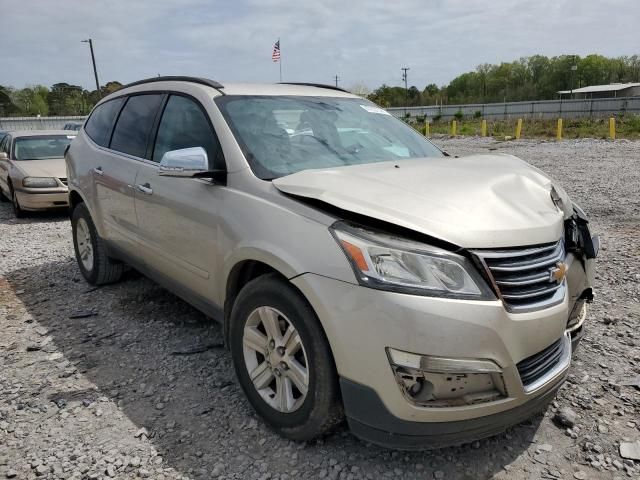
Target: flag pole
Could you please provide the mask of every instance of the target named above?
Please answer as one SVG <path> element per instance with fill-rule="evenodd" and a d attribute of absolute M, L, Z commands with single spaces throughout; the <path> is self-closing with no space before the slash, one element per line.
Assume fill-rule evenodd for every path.
<path fill-rule="evenodd" d="M 281 81 L 282 83 L 282 47 L 280 41 L 280 36 L 278 39 L 278 43 L 280 51 L 279 66 L 280 83 Z"/>

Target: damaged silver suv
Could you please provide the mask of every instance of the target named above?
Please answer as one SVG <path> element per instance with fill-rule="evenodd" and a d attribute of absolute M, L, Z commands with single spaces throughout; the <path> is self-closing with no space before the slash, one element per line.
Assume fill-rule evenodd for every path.
<path fill-rule="evenodd" d="M 74 245 L 80 271 L 90 284 L 117 282 L 127 264 L 141 271 L 222 324 L 239 381 L 250 403 L 270 426 L 288 438 L 307 441 L 328 431 L 346 417 L 353 434 L 380 445 L 411 449 L 456 444 L 495 434 L 541 411 L 555 395 L 570 366 L 572 351 L 582 335 L 587 303 L 592 300 L 593 269 L 599 243 L 590 233 L 586 217 L 556 182 L 522 160 L 502 153 L 450 158 L 422 136 L 369 101 L 330 86 L 302 84 L 253 85 L 227 84 L 191 77 L 160 77 L 133 83 L 106 97 L 96 106 L 66 155 Z"/>

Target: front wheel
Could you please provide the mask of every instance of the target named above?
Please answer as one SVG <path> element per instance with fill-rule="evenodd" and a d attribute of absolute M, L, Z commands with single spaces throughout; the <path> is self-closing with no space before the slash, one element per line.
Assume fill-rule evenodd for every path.
<path fill-rule="evenodd" d="M 285 280 L 275 274 L 269 274 L 258 278 L 248 283 L 239 294 L 231 313 L 230 344 L 235 369 L 240 383 L 251 404 L 272 428 L 287 438 L 300 441 L 307 441 L 326 433 L 342 421 L 343 416 L 336 373 L 328 343 L 315 313 L 302 296 Z"/>
<path fill-rule="evenodd" d="M 23 218 L 26 216 L 26 212 L 21 208 L 17 195 L 17 194 L 13 188 L 11 190 L 11 197 L 13 209 L 14 214 L 16 218 Z"/>
<path fill-rule="evenodd" d="M 106 247 L 103 240 L 99 236 L 88 210 L 84 203 L 80 203 L 74 209 L 72 213 L 72 233 L 75 253 L 78 265 L 85 280 L 92 285 L 98 285 L 116 282 L 120 279 L 124 270 L 123 264 L 114 260 L 107 255 Z"/>

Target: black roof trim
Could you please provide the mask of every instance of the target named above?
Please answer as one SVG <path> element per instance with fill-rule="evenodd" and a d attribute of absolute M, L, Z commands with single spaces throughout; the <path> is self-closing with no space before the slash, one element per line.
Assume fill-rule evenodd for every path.
<path fill-rule="evenodd" d="M 224 86 L 218 82 L 210 79 L 197 77 L 183 76 L 159 76 L 136 81 L 128 84 L 121 87 L 122 89 L 134 86 L 139 85 L 156 82 L 169 81 L 180 81 L 187 82 L 196 83 L 214 88 L 224 94 L 225 93 L 220 90 L 224 88 Z"/>
<path fill-rule="evenodd" d="M 337 87 L 333 85 L 316 83 L 298 82 L 278 82 L 281 84 L 291 85 L 308 86 L 321 88 L 339 91 L 347 93 L 351 93 L 349 91 L 339 87 Z"/>

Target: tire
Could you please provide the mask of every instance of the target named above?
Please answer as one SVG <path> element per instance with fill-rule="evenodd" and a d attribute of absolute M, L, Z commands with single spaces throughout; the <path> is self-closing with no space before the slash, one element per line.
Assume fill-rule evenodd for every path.
<path fill-rule="evenodd" d="M 9 202 L 10 200 L 4 193 L 0 187 L 0 202 Z"/>
<path fill-rule="evenodd" d="M 10 187 L 11 198 L 13 209 L 13 211 L 16 218 L 22 218 L 26 217 L 27 213 L 20 207 L 16 192 L 15 191 L 11 185 Z"/>
<path fill-rule="evenodd" d="M 104 242 L 99 236 L 88 210 L 84 203 L 79 203 L 72 212 L 72 229 L 74 249 L 78 265 L 83 276 L 88 283 L 94 285 L 99 285 L 117 282 L 121 277 L 124 270 L 124 265 L 108 256 Z"/>
<path fill-rule="evenodd" d="M 271 428 L 283 436 L 296 441 L 308 441 L 327 433 L 344 420 L 339 393 L 338 379 L 328 342 L 313 309 L 294 287 L 277 274 L 267 274 L 251 281 L 240 292 L 233 306 L 230 321 L 230 346 L 235 370 L 241 386 L 252 406 Z M 245 331 L 261 333 L 260 342 L 266 342 L 278 335 L 268 335 L 262 321 L 264 317 L 277 319 L 278 330 L 286 336 L 288 327 L 293 327 L 298 335 L 289 337 L 300 340 L 296 355 L 288 356 L 297 348 L 287 349 L 284 357 L 276 357 L 277 343 L 264 350 L 262 355 L 246 344 L 263 345 L 258 342 L 244 342 Z M 268 384 L 270 374 L 272 379 L 268 386 L 258 388 L 251 379 L 250 370 L 256 373 L 264 363 L 276 368 L 263 368 L 261 374 L 255 376 L 259 385 Z M 292 396 L 285 396 L 289 401 L 279 401 L 284 397 L 276 393 L 278 386 L 287 386 Z M 297 386 L 302 378 L 307 378 L 308 386 L 304 394 Z M 306 367 L 307 377 L 299 375 L 300 367 Z M 293 345 L 298 343 L 292 339 L 288 344 Z M 283 363 L 273 358 L 284 358 Z"/>

